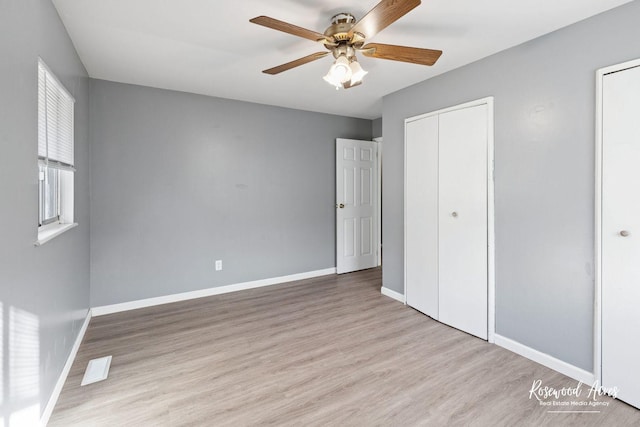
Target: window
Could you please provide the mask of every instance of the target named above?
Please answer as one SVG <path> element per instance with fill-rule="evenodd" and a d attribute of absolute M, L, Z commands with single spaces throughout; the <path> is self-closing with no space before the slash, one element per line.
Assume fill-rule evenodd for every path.
<path fill-rule="evenodd" d="M 40 58 L 38 62 L 38 138 L 39 206 L 38 239 L 37 244 L 41 244 L 60 234 L 75 225 L 73 216 L 74 208 L 73 198 L 74 188 L 74 99 L 53 74 Z"/>

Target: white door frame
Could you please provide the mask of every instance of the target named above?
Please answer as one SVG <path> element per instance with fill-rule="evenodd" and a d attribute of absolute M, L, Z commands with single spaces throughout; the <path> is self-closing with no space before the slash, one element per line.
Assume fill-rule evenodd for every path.
<path fill-rule="evenodd" d="M 487 113 L 488 117 L 487 130 L 487 219 L 488 266 L 487 267 L 488 295 L 487 294 L 488 305 L 487 321 L 488 327 L 488 343 L 494 343 L 495 339 L 495 235 L 494 224 L 495 218 L 494 197 L 494 97 L 487 97 L 458 105 L 423 114 L 405 119 L 405 126 L 409 122 L 444 113 L 467 108 L 483 105 L 487 105 Z M 406 160 L 406 133 L 405 131 L 404 148 L 404 221 L 406 225 L 407 185 Z M 405 256 L 404 267 L 404 277 L 403 284 L 404 302 L 406 305 L 406 258 Z M 406 255 L 406 226 L 403 234 L 404 242 L 404 252 Z"/>
<path fill-rule="evenodd" d="M 378 240 L 377 244 L 378 258 L 378 266 L 381 266 L 382 262 L 382 159 L 383 137 L 377 137 L 372 140 L 377 143 L 377 176 L 378 180 L 377 197 L 378 204 L 377 208 L 378 218 L 377 217 L 378 225 Z"/>
<path fill-rule="evenodd" d="M 602 385 L 602 308 L 601 304 L 602 296 L 602 184 L 603 175 L 602 173 L 603 127 L 603 80 L 605 75 L 640 66 L 640 59 L 638 59 L 598 69 L 596 73 L 596 90 L 595 163 L 595 210 L 594 214 L 595 224 L 594 270 L 595 276 L 594 305 L 594 377 Z"/>

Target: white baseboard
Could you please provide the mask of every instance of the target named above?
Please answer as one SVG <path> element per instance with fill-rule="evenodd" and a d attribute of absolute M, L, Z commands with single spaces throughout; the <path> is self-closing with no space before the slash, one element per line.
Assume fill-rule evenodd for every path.
<path fill-rule="evenodd" d="M 41 426 L 46 426 L 53 411 L 64 385 L 74 361 L 89 324 L 92 316 L 92 311 L 88 310 L 86 317 L 76 339 L 69 355 L 61 373 L 41 417 L 40 422 Z"/>
<path fill-rule="evenodd" d="M 588 385 L 592 385 L 595 381 L 595 375 L 592 373 L 565 362 L 547 354 L 534 349 L 505 337 L 495 334 L 495 344 L 522 356 L 563 374 L 576 380 Z"/>
<path fill-rule="evenodd" d="M 391 298 L 403 303 L 404 304 L 405 303 L 405 299 L 404 295 L 390 289 L 383 286 L 382 288 L 381 286 L 381 294 Z"/>
<path fill-rule="evenodd" d="M 328 275 L 336 274 L 336 267 L 326 269 L 307 272 L 272 278 L 258 280 L 187 292 L 158 297 L 150 298 L 105 306 L 93 307 L 91 311 L 93 316 L 99 316 L 131 310 L 159 305 L 193 299 L 228 293 L 301 280 Z"/>

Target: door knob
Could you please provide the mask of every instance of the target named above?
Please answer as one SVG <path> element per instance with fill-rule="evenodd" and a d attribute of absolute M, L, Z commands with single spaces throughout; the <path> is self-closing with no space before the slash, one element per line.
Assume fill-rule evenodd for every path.
<path fill-rule="evenodd" d="M 453 211 L 451 215 L 452 215 L 452 217 L 456 218 L 458 216 L 457 212 Z"/>
<path fill-rule="evenodd" d="M 340 205 L 336 204 L 336 208 L 341 208 L 341 209 L 345 207 L 345 205 L 341 203 L 339 204 Z"/>
<path fill-rule="evenodd" d="M 630 234 L 630 232 L 626 230 L 623 230 L 619 232 L 620 236 L 625 237 L 629 236 Z"/>

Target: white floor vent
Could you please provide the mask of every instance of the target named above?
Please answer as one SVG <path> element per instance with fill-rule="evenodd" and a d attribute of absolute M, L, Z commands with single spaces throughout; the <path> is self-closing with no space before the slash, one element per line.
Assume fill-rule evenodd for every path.
<path fill-rule="evenodd" d="M 112 356 L 107 356 L 105 357 L 90 360 L 81 383 L 81 387 L 82 386 L 90 384 L 104 380 L 108 377 L 109 370 L 112 358 Z"/>

